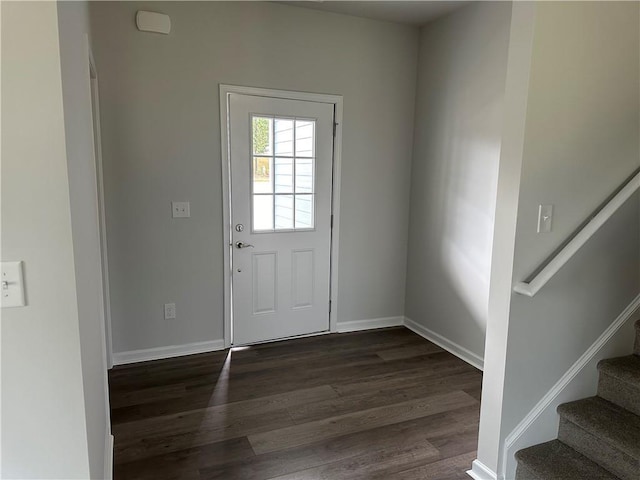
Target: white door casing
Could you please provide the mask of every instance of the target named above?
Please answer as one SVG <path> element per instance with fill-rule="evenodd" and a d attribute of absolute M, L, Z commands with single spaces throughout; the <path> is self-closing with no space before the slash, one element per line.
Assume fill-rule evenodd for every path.
<path fill-rule="evenodd" d="M 96 181 L 96 197 L 98 226 L 100 249 L 101 296 L 100 301 L 102 308 L 102 326 L 101 330 L 105 352 L 105 359 L 108 370 L 113 367 L 113 357 L 110 300 L 106 224 L 104 193 L 104 184 L 100 119 L 98 80 L 97 70 L 87 35 L 85 39 L 87 45 L 91 102 L 92 128 L 92 135 Z"/>
<path fill-rule="evenodd" d="M 229 146 L 231 189 L 231 262 L 233 325 L 233 345 L 239 345 L 329 331 L 331 229 L 331 193 L 332 188 L 334 104 L 232 93 L 228 96 Z"/>

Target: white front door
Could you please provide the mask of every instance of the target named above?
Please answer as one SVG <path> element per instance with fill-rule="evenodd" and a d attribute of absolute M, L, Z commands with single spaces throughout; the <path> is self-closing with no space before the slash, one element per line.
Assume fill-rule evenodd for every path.
<path fill-rule="evenodd" d="M 229 125 L 231 188 L 233 344 L 240 345 L 325 331 L 329 330 L 332 169 L 334 104 L 256 96 L 231 93 L 229 99 Z"/>

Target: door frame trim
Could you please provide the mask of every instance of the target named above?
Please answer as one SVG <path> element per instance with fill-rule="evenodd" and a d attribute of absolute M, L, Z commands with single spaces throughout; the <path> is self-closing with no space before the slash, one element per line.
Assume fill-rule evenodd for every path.
<path fill-rule="evenodd" d="M 111 369 L 113 365 L 111 303 L 109 277 L 106 223 L 103 164 L 99 92 L 98 72 L 88 35 L 85 35 L 89 72 L 89 83 L 91 102 L 91 117 L 96 126 L 92 125 L 92 137 L 96 178 L 96 196 L 98 227 L 100 238 L 100 267 L 102 287 L 101 300 L 104 317 L 103 327 L 101 333 L 105 350 L 105 358 L 107 369 Z"/>
<path fill-rule="evenodd" d="M 225 348 L 231 347 L 232 327 L 231 236 L 231 196 L 229 124 L 229 95 L 233 93 L 255 96 L 333 104 L 334 108 L 335 135 L 333 149 L 331 214 L 333 215 L 333 225 L 331 235 L 330 266 L 330 296 L 331 308 L 329 318 L 329 332 L 337 332 L 338 296 L 338 275 L 340 208 L 343 97 L 339 95 L 280 90 L 223 84 L 219 84 L 220 112 L 221 154 L 223 205 L 224 286 L 224 342 Z"/>

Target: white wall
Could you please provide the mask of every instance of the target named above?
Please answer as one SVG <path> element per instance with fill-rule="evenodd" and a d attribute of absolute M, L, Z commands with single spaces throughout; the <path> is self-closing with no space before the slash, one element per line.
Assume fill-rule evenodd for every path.
<path fill-rule="evenodd" d="M 344 321 L 403 315 L 410 172 L 418 30 L 414 28 L 266 2 L 162 2 L 152 8 L 172 16 L 172 34 L 164 36 L 138 32 L 134 24 L 135 12 L 149 4 L 129 2 L 96 2 L 91 4 L 94 51 L 100 76 L 106 204 L 114 351 L 118 352 L 223 338 L 223 256 L 220 139 L 218 84 L 223 83 L 344 95 L 343 155 L 341 207 L 338 317 Z M 178 221 L 170 219 L 171 200 L 190 200 L 192 218 Z M 166 302 L 176 302 L 178 320 L 166 322 L 161 309 Z"/>
<path fill-rule="evenodd" d="M 520 156 L 506 162 L 521 162 L 521 174 L 515 230 L 496 231 L 496 242 L 501 244 L 504 255 L 509 256 L 509 241 L 499 235 L 509 236 L 514 253 L 513 282 L 523 281 L 640 165 L 639 72 L 640 47 L 638 2 L 577 2 L 547 3 L 541 2 L 529 19 L 534 24 L 526 117 Z M 501 382 L 491 381 L 485 375 L 478 458 L 490 468 L 498 472 L 503 441 L 516 425 L 629 304 L 640 290 L 638 245 L 640 241 L 638 202 L 635 197 L 614 216 L 566 266 L 533 299 L 510 293 L 510 284 L 498 282 L 491 292 L 492 300 L 506 298 L 503 305 L 496 305 L 487 335 L 487 351 L 496 351 L 494 371 L 505 370 Z M 536 235 L 537 207 L 541 202 L 555 205 L 553 233 Z M 506 182 L 518 180 L 505 175 L 503 189 L 510 190 Z M 502 388 L 504 393 L 501 401 L 496 391 Z M 504 335 L 507 343 L 501 347 L 500 340 Z M 506 313 L 508 324 L 500 322 Z M 590 391 L 596 393 L 594 380 Z M 505 134 L 514 133 L 505 127 Z"/>
<path fill-rule="evenodd" d="M 522 281 L 585 220 L 640 164 L 639 137 L 639 76 L 640 42 L 637 3 L 588 3 L 543 4 L 538 7 L 532 62 L 515 250 L 514 279 Z M 534 299 L 514 294 L 512 299 L 506 379 L 507 390 L 514 394 L 511 416 L 516 418 L 530 407 L 540 392 L 545 392 L 592 343 L 640 291 L 638 271 L 638 202 L 631 200 Z M 554 231 L 546 236 L 535 234 L 538 203 L 555 204 Z M 518 373 L 530 369 L 533 364 L 540 370 L 536 380 L 526 379 Z"/>
<path fill-rule="evenodd" d="M 85 2 L 2 3 L 2 260 L 24 260 L 27 307 L 2 310 L 2 478 L 103 478 L 105 470 L 105 443 L 110 431 L 108 410 L 97 227 L 96 188 L 93 154 L 87 40 L 89 22 Z"/>
<path fill-rule="evenodd" d="M 105 442 L 110 431 L 103 309 L 100 244 L 97 215 L 97 187 L 94 154 L 88 44 L 89 20 L 87 2 L 58 2 L 58 12 L 62 82 L 64 107 L 72 233 L 78 307 L 88 449 L 91 478 L 101 478 L 104 472 L 105 452 Z"/>
<path fill-rule="evenodd" d="M 502 128 L 502 114 L 511 10 L 510 2 L 478 2 L 432 22 L 421 29 L 411 192 L 411 205 L 407 273 L 406 316 L 448 340 L 472 352 L 479 358 L 483 358 L 487 315 L 495 203 Z"/>
<path fill-rule="evenodd" d="M 89 466 L 77 302 L 63 110 L 57 8 L 53 2 L 2 2 L 2 261 L 24 260 L 27 307 L 2 309 L 2 422 L 2 478 L 24 478 L 89 478 Z"/>
<path fill-rule="evenodd" d="M 501 412 L 504 395 L 504 380 L 511 297 L 512 293 L 514 249 L 522 160 L 531 57 L 535 19 L 535 2 L 517 2 L 513 4 L 505 87 L 504 114 L 494 225 L 493 251 L 501 253 L 492 256 L 489 302 L 489 320 L 487 324 L 477 460 L 472 465 L 477 478 L 485 478 L 488 470 L 496 473 L 501 447 Z"/>

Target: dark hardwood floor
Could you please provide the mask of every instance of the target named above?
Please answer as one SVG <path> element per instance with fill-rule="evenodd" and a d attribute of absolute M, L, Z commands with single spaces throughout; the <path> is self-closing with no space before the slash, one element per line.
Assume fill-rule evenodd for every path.
<path fill-rule="evenodd" d="M 113 434 L 115 438 L 115 479 L 256 480 L 260 479 L 299 480 L 381 479 L 416 480 L 465 479 L 476 451 L 481 377 L 479 371 L 403 327 L 311 337 L 238 349 L 116 367 L 109 374 Z"/>

